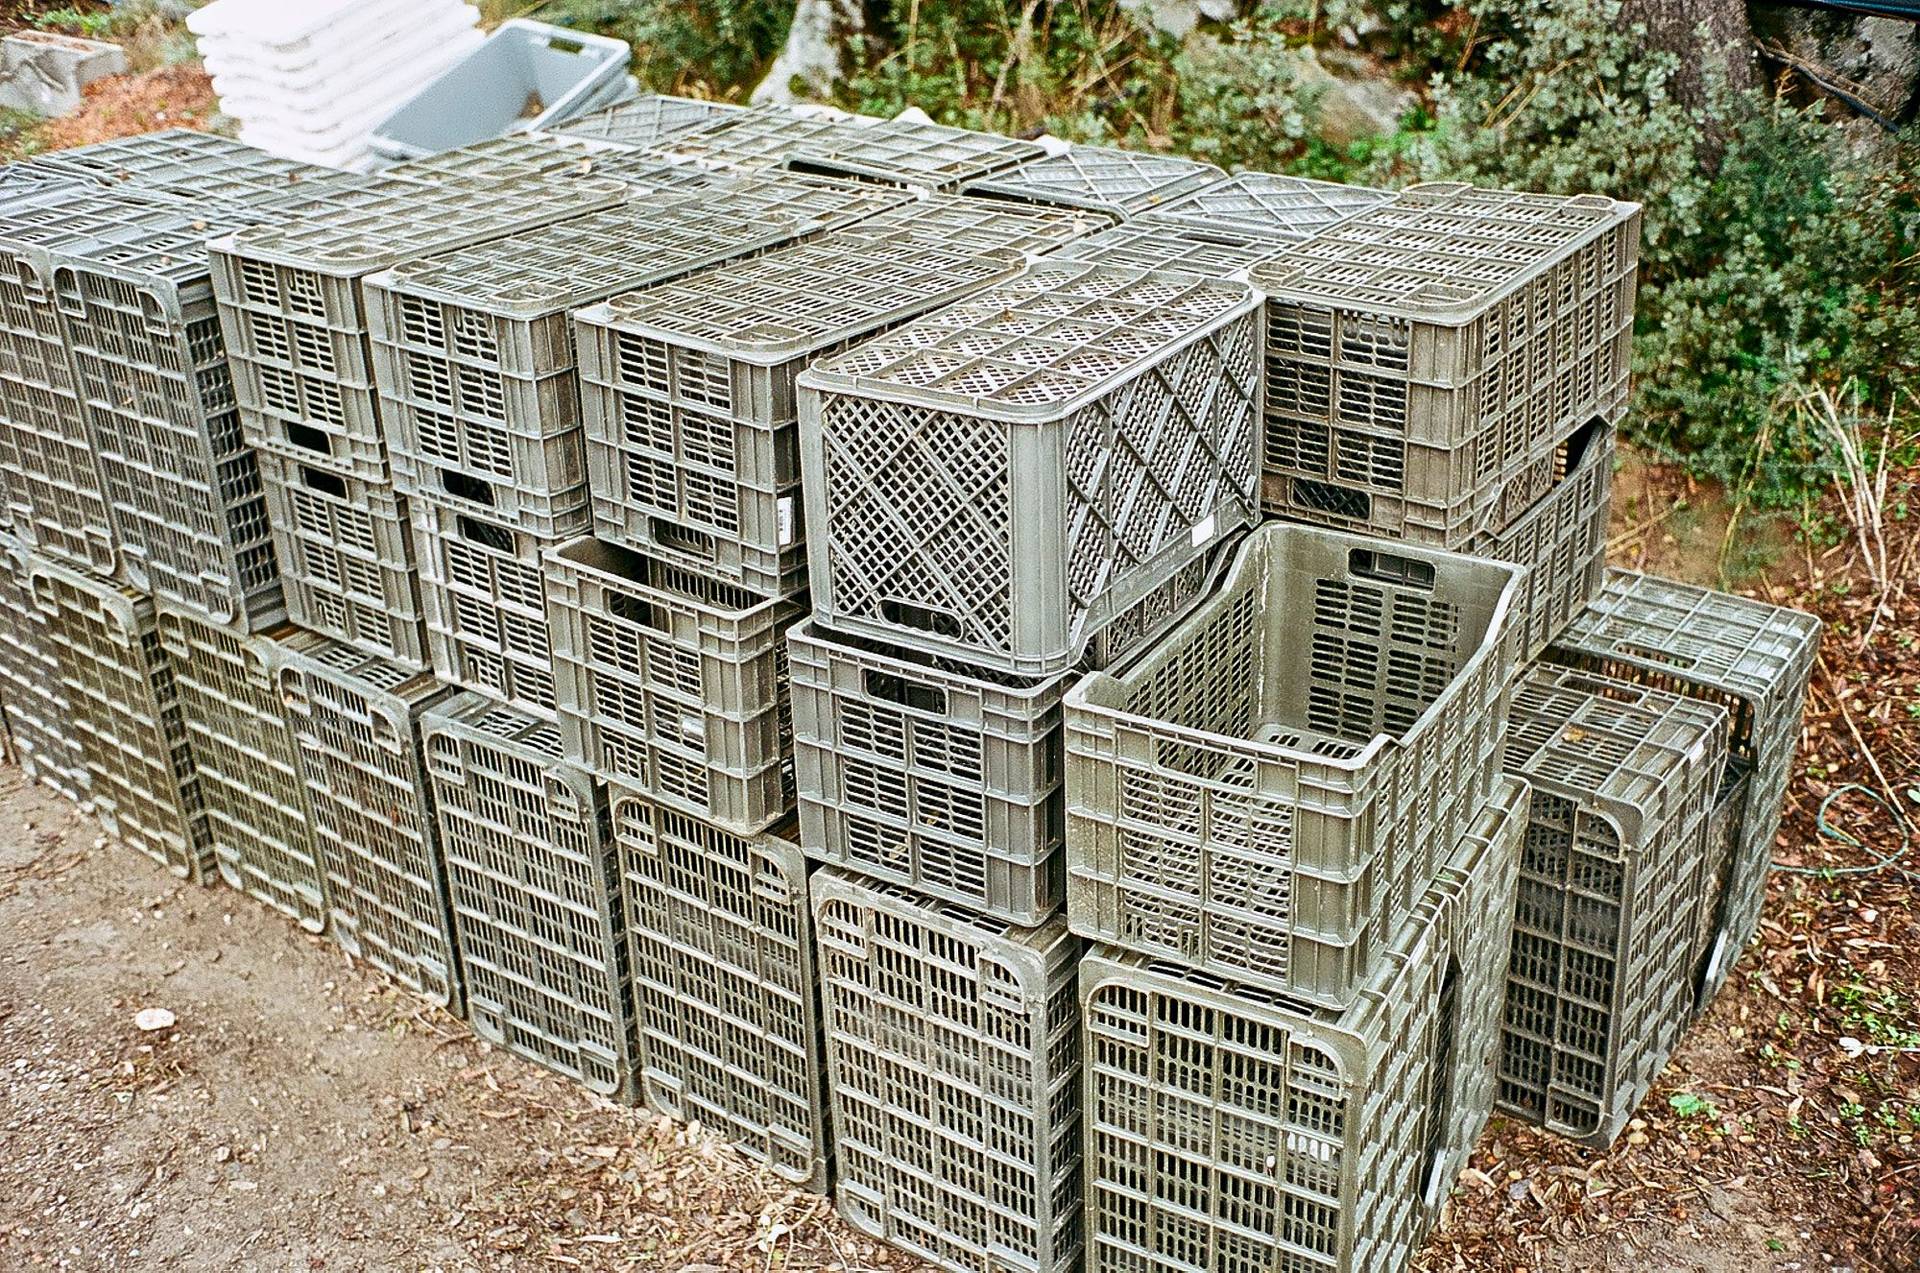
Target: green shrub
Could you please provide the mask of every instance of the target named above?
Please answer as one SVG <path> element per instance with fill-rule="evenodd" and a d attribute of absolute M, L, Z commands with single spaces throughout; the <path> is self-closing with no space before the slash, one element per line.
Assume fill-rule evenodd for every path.
<path fill-rule="evenodd" d="M 553 0 L 532 14 L 540 20 L 613 35 L 634 45 L 634 74 L 656 91 L 700 90 L 713 97 L 743 96 L 784 42 L 792 12 L 791 0 Z"/>

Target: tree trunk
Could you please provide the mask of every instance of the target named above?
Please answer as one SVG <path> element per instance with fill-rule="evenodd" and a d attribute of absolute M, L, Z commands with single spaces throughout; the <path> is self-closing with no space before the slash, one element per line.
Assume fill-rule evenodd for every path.
<path fill-rule="evenodd" d="M 1674 53 L 1680 61 L 1669 87 L 1675 101 L 1697 110 L 1707 105 L 1708 87 L 1713 72 L 1723 76 L 1728 86 L 1738 91 L 1754 87 L 1757 82 L 1757 66 L 1746 0 L 1624 0 L 1621 19 L 1624 23 L 1645 25 L 1650 49 Z"/>

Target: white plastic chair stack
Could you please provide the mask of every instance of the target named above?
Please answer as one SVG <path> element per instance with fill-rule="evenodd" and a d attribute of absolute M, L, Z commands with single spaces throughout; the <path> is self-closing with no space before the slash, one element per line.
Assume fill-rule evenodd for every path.
<path fill-rule="evenodd" d="M 365 171 L 377 163 L 367 139 L 373 129 L 419 90 L 482 43 L 476 8 L 459 0 L 215 0 L 187 18 L 224 111 L 240 121 L 240 139 L 280 156 L 351 171 Z"/>

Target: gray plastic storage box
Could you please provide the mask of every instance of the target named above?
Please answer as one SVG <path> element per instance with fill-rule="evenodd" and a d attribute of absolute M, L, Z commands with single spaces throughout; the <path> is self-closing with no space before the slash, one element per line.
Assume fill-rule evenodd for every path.
<path fill-rule="evenodd" d="M 447 69 L 377 126 L 368 139 L 373 151 L 390 159 L 406 159 L 440 152 L 511 132 L 539 129 L 560 123 L 601 105 L 610 88 L 620 92 L 631 53 L 624 41 L 523 19 L 510 19 L 493 30 L 484 43 Z"/>
<path fill-rule="evenodd" d="M 1070 1273 L 1082 1267 L 1081 1063 L 1076 973 L 1082 946 L 1059 917 L 1036 929 L 1021 928 L 826 867 L 813 876 L 812 895 L 825 1017 L 838 1210 L 850 1225 L 944 1269 L 995 1269 L 1007 1273 Z"/>
<path fill-rule="evenodd" d="M 846 126 L 810 137 L 794 149 L 789 163 L 802 170 L 951 192 L 970 182 L 1047 156 L 1046 149 L 1034 142 L 903 118 Z"/>
<path fill-rule="evenodd" d="M 1194 232 L 1240 235 L 1267 241 L 1271 255 L 1292 244 L 1303 242 L 1345 221 L 1395 199 L 1391 191 L 1267 173 L 1246 172 L 1206 186 L 1152 209 L 1145 218 L 1152 224 Z"/>
<path fill-rule="evenodd" d="M 950 656 L 993 670 L 1041 677 L 1078 663 L 1094 634 L 1229 534 L 1257 520 L 1259 365 L 1258 295 L 1239 283 L 1175 273 L 1146 273 L 1043 260 L 1026 274 L 820 363 L 797 379 L 814 617 L 831 630 Z"/>
<path fill-rule="evenodd" d="M 1640 220 L 1639 206 L 1595 196 L 1526 195 L 1438 184 L 1415 187 L 1294 247 L 1251 272 L 1254 284 L 1268 294 L 1265 502 L 1269 515 L 1313 514 L 1377 534 L 1457 547 L 1477 529 L 1499 529 L 1487 506 L 1516 502 L 1504 493 L 1571 434 L 1597 420 L 1616 424 L 1626 407 Z"/>
<path fill-rule="evenodd" d="M 754 836 L 740 836 L 663 806 L 636 790 L 611 786 L 612 822 L 621 862 L 633 984 L 643 1048 L 640 1091 L 648 1103 L 667 1116 L 707 1127 L 786 1182 L 813 1192 L 826 1191 L 830 1153 L 823 1046 L 806 860 L 790 838 L 791 824 Z"/>
<path fill-rule="evenodd" d="M 1502 780 L 1351 1007 L 1336 1012 L 1144 956 L 1095 945 L 1080 965 L 1084 1015 L 1088 1268 L 1148 1273 L 1400 1270 L 1420 1250 L 1492 1110 L 1496 1052 L 1515 876 L 1526 819 L 1525 785 Z"/>
<path fill-rule="evenodd" d="M 806 589 L 806 533 L 799 505 L 801 480 L 795 379 L 817 356 L 1018 273 L 1024 262 L 1015 252 L 930 242 L 927 228 L 899 224 L 911 206 L 803 244 L 619 297 L 576 314 L 585 431 L 597 534 L 770 597 L 798 594 Z"/>
<path fill-rule="evenodd" d="M 1043 923 L 1064 901 L 1064 747 L 1061 706 L 1072 672 L 1039 679 L 984 673 L 964 664 L 834 635 L 803 622 L 787 630 L 802 846 L 817 858 L 1018 924 Z"/>
<path fill-rule="evenodd" d="M 561 135 L 599 140 L 635 148 L 652 146 L 677 134 L 747 109 L 737 105 L 684 97 L 648 94 L 556 125 L 553 131 Z"/>
<path fill-rule="evenodd" d="M 396 487 L 402 495 L 431 498 L 553 538 L 588 514 L 588 479 L 570 312 L 614 295 L 762 252 L 881 211 L 901 200 L 895 192 L 780 173 L 713 175 L 696 191 L 651 194 L 617 207 L 427 259 L 408 262 L 365 280 L 374 362 Z"/>
<path fill-rule="evenodd" d="M 366 961 L 423 998 L 458 1015 L 461 1010 L 461 984 L 429 783 L 421 758 L 420 717 L 457 692 L 432 678 L 310 632 L 297 632 L 285 641 L 287 660 L 279 671 L 279 687 L 296 741 L 325 882 L 329 929 L 351 957 Z"/>
<path fill-rule="evenodd" d="M 1218 167 L 1173 156 L 1096 146 L 1073 146 L 1064 152 L 1034 159 L 998 174 L 970 182 L 961 188 L 963 194 L 1083 208 L 1126 220 L 1227 178 Z"/>
<path fill-rule="evenodd" d="M 1806 613 L 1634 572 L 1610 571 L 1597 598 L 1557 635 L 1545 659 L 1726 706 L 1733 720 L 1729 773 L 1723 777 L 1716 818 L 1727 818 L 1726 803 L 1739 802 L 1737 838 L 1725 892 L 1713 896 L 1711 930 L 1700 956 L 1700 1007 L 1716 992 L 1756 930 L 1821 630 L 1821 621 Z"/>
<path fill-rule="evenodd" d="M 285 644 L 297 631 L 289 626 L 256 635 L 214 625 L 201 616 L 162 607 L 156 619 L 160 643 L 170 657 L 181 716 L 189 741 L 213 856 L 220 879 L 316 933 L 325 927 L 326 913 L 323 876 L 314 844 L 304 782 L 278 679 Z"/>
<path fill-rule="evenodd" d="M 634 1099 L 636 1050 L 617 862 L 609 827 L 605 789 L 586 769 L 563 759 L 555 726 L 472 694 L 464 694 L 427 710 L 420 725 L 445 869 L 468 1020 L 479 1037 L 622 1102 Z"/>
<path fill-rule="evenodd" d="M 1252 532 L 1219 589 L 1172 631 L 1118 672 L 1088 675 L 1066 695 L 1068 917 L 1077 934 L 1336 1008 L 1349 1003 L 1493 788 L 1518 656 L 1512 611 L 1526 573 L 1519 567 L 1272 522 Z"/>
<path fill-rule="evenodd" d="M 428 665 L 408 505 L 387 483 L 354 477 L 262 450 L 257 459 L 289 616 L 296 624 L 373 654 L 421 669 Z"/>
<path fill-rule="evenodd" d="M 1513 517 L 1503 530 L 1478 535 L 1464 550 L 1469 553 L 1531 568 L 1516 613 L 1524 658 L 1538 658 L 1550 640 L 1599 592 L 1606 573 L 1606 552 L 1616 449 L 1615 429 L 1597 422 L 1581 430 L 1550 455 L 1549 489 L 1530 506 Z"/>
<path fill-rule="evenodd" d="M 1729 751 L 1726 709 L 1573 669 L 1535 666 L 1516 686 L 1504 766 L 1533 790 L 1514 923 L 1502 1041 L 1498 1103 L 1502 1110 L 1602 1150 L 1618 1136 L 1668 1059 L 1696 1003 L 1693 967 L 1700 912 L 1712 905 L 1707 896 L 1707 829 Z"/>
<path fill-rule="evenodd" d="M 419 587 L 429 660 L 438 676 L 549 721 L 556 717 L 553 660 L 544 595 L 543 554 L 561 542 L 494 518 L 486 518 L 432 501 L 411 502 Z M 575 525 L 562 528 L 576 534 L 587 530 L 585 510 L 581 510 Z"/>
<path fill-rule="evenodd" d="M 660 801 L 742 834 L 755 834 L 780 821 L 793 806 L 794 794 L 785 630 L 804 614 L 805 598 L 766 598 L 602 541 L 584 537 L 564 544 L 544 555 L 545 585 L 559 722 L 569 754 L 605 778 L 640 786 Z"/>
<path fill-rule="evenodd" d="M 401 262 L 449 251 L 617 205 L 629 197 L 631 187 L 616 181 L 554 177 L 498 179 L 444 177 L 430 183 L 388 177 L 377 183 L 379 194 L 348 209 L 323 208 L 216 240 L 210 246 L 214 287 L 247 442 L 266 451 L 376 483 L 389 480 L 386 443 L 378 415 L 362 280 Z"/>
<path fill-rule="evenodd" d="M 51 629 L 61 685 L 72 712 L 73 729 L 88 776 L 88 796 L 111 836 L 193 883 L 212 883 L 216 870 L 189 742 L 169 659 L 160 645 L 152 600 L 121 587 L 29 555 L 26 570 L 26 587 L 42 622 Z"/>
<path fill-rule="evenodd" d="M 32 602 L 27 577 L 29 554 L 23 545 L 8 535 L 0 534 L 0 687 L 15 759 L 28 779 L 40 782 L 75 803 L 86 799 L 89 780 L 75 725 L 73 707 L 60 673 L 58 634 Z"/>
<path fill-rule="evenodd" d="M 1274 243 L 1237 232 L 1199 229 L 1171 221 L 1145 218 L 1127 222 L 1068 244 L 1052 254 L 1055 258 L 1076 260 L 1118 268 L 1145 270 L 1173 270 L 1218 277 L 1238 276 L 1278 251 Z"/>

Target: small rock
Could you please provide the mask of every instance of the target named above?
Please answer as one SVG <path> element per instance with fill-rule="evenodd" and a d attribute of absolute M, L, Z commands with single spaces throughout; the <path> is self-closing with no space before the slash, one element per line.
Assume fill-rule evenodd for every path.
<path fill-rule="evenodd" d="M 135 1027 L 144 1032 L 152 1032 L 170 1029 L 176 1024 L 175 1014 L 166 1008 L 147 1008 L 139 1011 L 134 1018 Z"/>

